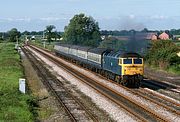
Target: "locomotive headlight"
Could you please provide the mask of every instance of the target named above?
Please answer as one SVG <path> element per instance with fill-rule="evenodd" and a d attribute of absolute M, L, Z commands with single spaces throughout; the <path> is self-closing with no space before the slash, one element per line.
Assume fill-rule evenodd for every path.
<path fill-rule="evenodd" d="M 124 67 L 125 70 L 130 70 L 130 68 L 128 67 Z"/>
<path fill-rule="evenodd" d="M 143 69 L 141 68 L 139 68 L 139 71 L 143 71 Z"/>
<path fill-rule="evenodd" d="M 127 67 L 124 67 L 124 71 L 126 72 L 127 71 Z"/>

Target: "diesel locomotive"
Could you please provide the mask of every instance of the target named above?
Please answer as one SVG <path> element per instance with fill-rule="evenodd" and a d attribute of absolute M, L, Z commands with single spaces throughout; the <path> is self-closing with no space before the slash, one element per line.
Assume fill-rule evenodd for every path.
<path fill-rule="evenodd" d="M 101 48 L 96 48 L 81 46 L 72 45 L 64 44 L 57 44 L 54 46 L 54 50 L 56 54 L 64 58 L 82 66 L 98 73 L 108 78 L 126 86 L 132 86 L 139 87 L 140 83 L 143 79 L 144 68 L 144 64 L 143 59 L 139 54 L 131 52 L 127 52 L 119 50 L 120 51 L 114 51 L 109 49 Z"/>

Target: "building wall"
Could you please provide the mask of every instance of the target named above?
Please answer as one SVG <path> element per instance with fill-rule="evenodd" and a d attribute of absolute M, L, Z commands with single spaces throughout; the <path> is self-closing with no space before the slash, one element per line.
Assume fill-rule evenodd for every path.
<path fill-rule="evenodd" d="M 157 40 L 157 38 L 158 40 L 157 35 L 153 35 L 151 38 L 151 40 Z"/>
<path fill-rule="evenodd" d="M 169 35 L 164 32 L 163 33 L 159 35 L 159 39 L 164 40 L 169 40 Z"/>

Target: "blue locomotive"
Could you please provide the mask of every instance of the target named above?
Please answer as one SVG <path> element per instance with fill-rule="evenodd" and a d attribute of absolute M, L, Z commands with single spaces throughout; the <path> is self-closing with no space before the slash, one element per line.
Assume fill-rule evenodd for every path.
<path fill-rule="evenodd" d="M 56 44 L 54 47 L 55 53 L 60 56 L 66 59 L 76 63 L 82 66 L 98 73 L 108 78 L 124 85 L 125 86 L 132 86 L 139 87 L 140 83 L 143 78 L 144 68 L 144 64 L 143 59 L 139 54 L 135 53 L 128 53 L 124 51 L 115 51 L 103 48 L 95 48 L 82 46 L 78 46 L 65 44 Z"/>

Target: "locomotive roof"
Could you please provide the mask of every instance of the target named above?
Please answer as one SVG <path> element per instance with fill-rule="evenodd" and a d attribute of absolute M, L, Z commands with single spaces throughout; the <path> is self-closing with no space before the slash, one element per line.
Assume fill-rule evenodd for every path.
<path fill-rule="evenodd" d="M 71 45 L 70 48 L 73 49 L 78 49 L 80 47 L 76 45 Z"/>
<path fill-rule="evenodd" d="M 136 57 L 140 58 L 141 56 L 138 54 L 134 52 L 127 52 L 120 50 L 116 51 L 110 51 L 112 52 L 105 54 L 110 57 L 120 58 L 118 57 L 125 58 L 132 57 Z"/>
<path fill-rule="evenodd" d="M 88 52 L 94 53 L 97 54 L 101 54 L 107 51 L 110 51 L 108 49 L 104 48 L 91 48 L 93 49 L 89 49 Z"/>
<path fill-rule="evenodd" d="M 104 53 L 106 56 L 110 56 L 111 58 L 111 56 L 116 58 L 120 57 L 124 58 L 131 57 L 136 57 L 140 58 L 142 57 L 138 54 L 134 52 L 126 52 L 122 50 L 114 51 L 109 49 L 103 48 L 94 48 L 87 46 L 83 46 L 73 45 L 60 43 L 56 43 L 55 45 L 59 45 L 65 47 L 69 47 L 73 49 L 78 49 L 84 51 L 92 52 L 93 53 L 100 54 Z"/>
<path fill-rule="evenodd" d="M 72 45 L 67 44 L 57 43 L 55 45 L 66 47 L 70 47 Z"/>
<path fill-rule="evenodd" d="M 57 45 L 65 47 L 69 47 L 73 49 L 79 49 L 77 50 L 87 51 L 93 47 L 87 46 L 83 46 L 73 45 L 60 43 L 56 43 L 55 45 Z"/>
<path fill-rule="evenodd" d="M 123 54 L 120 56 L 124 58 L 129 57 L 136 57 L 141 58 L 143 57 L 138 54 L 139 53 L 132 52 L 128 52 Z"/>
<path fill-rule="evenodd" d="M 93 47 L 85 46 L 80 46 L 79 45 L 78 50 L 87 51 Z"/>
<path fill-rule="evenodd" d="M 113 51 L 115 50 L 111 51 L 111 52 L 106 54 L 107 56 L 114 57 L 118 58 L 123 52 L 124 54 L 124 51 Z"/>

